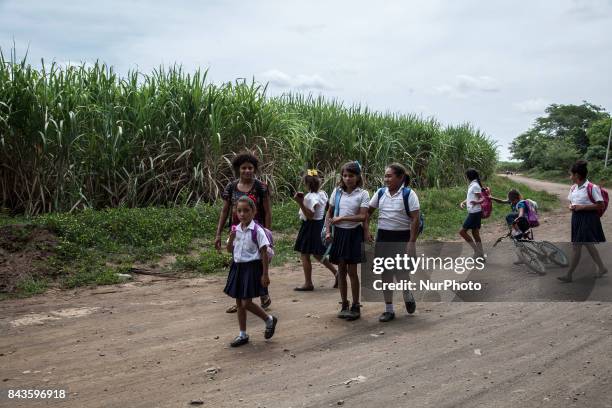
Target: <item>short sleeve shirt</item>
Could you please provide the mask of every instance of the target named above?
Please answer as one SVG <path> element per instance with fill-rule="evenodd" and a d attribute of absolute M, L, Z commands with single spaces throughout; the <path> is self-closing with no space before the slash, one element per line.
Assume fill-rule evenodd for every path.
<path fill-rule="evenodd" d="M 263 205 L 264 200 L 269 194 L 269 190 L 267 185 L 259 180 L 255 180 L 251 189 L 247 192 L 245 192 L 238 190 L 238 181 L 229 182 L 221 195 L 222 199 L 230 202 L 230 206 L 231 216 L 230 220 L 231 225 L 236 225 L 240 222 L 236 212 L 236 206 L 238 199 L 246 195 L 255 201 L 257 210 L 255 217 L 255 219 L 259 224 L 264 225 L 265 221 L 265 211 Z"/>
<path fill-rule="evenodd" d="M 518 213 L 521 208 L 523 208 L 526 213 L 528 210 L 528 208 L 525 202 L 525 200 L 520 200 L 515 204 L 511 204 L 511 207 L 512 211 Z"/>
<path fill-rule="evenodd" d="M 408 215 L 404 204 L 403 193 L 401 188 L 393 195 L 391 195 L 388 188 L 384 188 L 384 192 L 379 201 L 378 192 L 373 194 L 369 204 L 370 207 L 379 209 L 378 224 L 378 228 L 384 230 L 398 231 L 403 230 L 410 230 L 412 220 Z M 418 197 L 415 191 L 412 189 L 408 197 L 408 202 L 410 211 L 420 210 L 420 205 Z"/>
<path fill-rule="evenodd" d="M 466 202 L 468 213 L 477 213 L 482 211 L 481 204 L 471 204 L 471 201 L 478 201 L 479 199 L 476 194 L 481 194 L 482 190 L 480 186 L 476 180 L 474 180 L 469 184 L 466 200 Z"/>
<path fill-rule="evenodd" d="M 568 200 L 574 205 L 589 205 L 593 203 L 589 198 L 587 186 L 590 181 L 586 180 L 583 184 L 579 186 L 575 184 L 572 187 L 568 195 Z M 592 195 L 593 199 L 596 203 L 604 201 L 601 191 L 600 187 L 594 184 L 592 190 Z"/>
<path fill-rule="evenodd" d="M 244 231 L 239 224 L 236 229 L 236 236 L 234 240 L 234 245 L 233 256 L 234 262 L 248 262 L 261 259 L 259 249 L 270 244 L 263 228 L 257 228 L 254 221 L 251 222 Z M 253 235 L 253 230 L 256 231 L 257 244 L 254 242 Z"/>
<path fill-rule="evenodd" d="M 339 207 L 339 216 L 349 216 L 358 215 L 361 208 L 368 208 L 369 204 L 369 195 L 367 191 L 359 188 L 354 189 L 351 193 L 347 193 L 339 187 L 336 187 L 333 191 L 329 201 L 330 206 L 334 207 L 335 204 L 336 194 L 341 194 Z M 351 229 L 359 226 L 362 222 L 347 221 L 343 221 L 335 225 L 341 228 Z"/>
<path fill-rule="evenodd" d="M 315 193 L 311 192 L 304 196 L 304 203 L 305 207 L 314 212 L 313 220 L 320 220 L 324 218 L 325 214 L 325 205 L 328 199 L 327 195 L 324 191 L 320 191 Z M 299 216 L 301 220 L 307 220 L 303 213 L 301 209 L 299 211 Z"/>

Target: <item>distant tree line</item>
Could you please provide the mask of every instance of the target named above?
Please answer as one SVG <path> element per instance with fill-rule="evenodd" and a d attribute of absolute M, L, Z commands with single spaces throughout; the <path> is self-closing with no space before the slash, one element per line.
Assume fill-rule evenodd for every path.
<path fill-rule="evenodd" d="M 532 127 L 514 139 L 510 147 L 513 159 L 522 160 L 522 167 L 527 170 L 552 171 L 550 170 L 566 171 L 578 159 L 588 160 L 591 173 L 595 176 L 607 180 L 612 179 L 612 160 L 609 158 L 608 167 L 604 171 L 604 164 L 610 128 L 612 120 L 609 113 L 604 108 L 585 101 L 580 105 L 574 105 L 552 104 L 545 109 L 546 115 L 536 119 Z"/>

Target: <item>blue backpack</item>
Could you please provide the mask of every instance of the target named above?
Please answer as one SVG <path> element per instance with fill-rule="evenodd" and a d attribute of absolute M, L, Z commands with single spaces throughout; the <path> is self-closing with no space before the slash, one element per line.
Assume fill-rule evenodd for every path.
<path fill-rule="evenodd" d="M 342 193 L 338 194 L 338 191 L 336 191 L 334 199 L 334 217 L 338 217 L 340 211 L 339 206 Z M 324 226 L 321 232 L 321 240 L 324 246 L 328 247 L 327 248 L 326 254 L 328 253 L 331 246 L 331 243 L 326 243 L 325 239 L 326 231 L 326 227 Z M 332 230 L 332 238 L 333 236 L 334 227 L 332 224 L 331 232 Z M 325 213 L 327 213 L 327 206 L 326 209 Z"/>
<path fill-rule="evenodd" d="M 410 218 L 409 196 L 412 191 L 409 187 L 402 187 L 402 196 L 407 216 Z M 425 223 L 423 212 L 421 210 L 419 218 L 420 223 L 419 228 L 419 233 L 420 235 L 423 231 Z M 380 208 L 380 201 L 388 187 L 383 187 L 378 190 L 377 193 L 379 204 Z"/>

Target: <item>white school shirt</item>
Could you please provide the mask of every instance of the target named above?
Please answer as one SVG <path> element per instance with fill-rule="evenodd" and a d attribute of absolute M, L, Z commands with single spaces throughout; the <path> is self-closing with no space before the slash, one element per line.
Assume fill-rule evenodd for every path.
<path fill-rule="evenodd" d="M 395 231 L 410 230 L 412 221 L 406 212 L 402 191 L 402 187 L 393 195 L 391 195 L 388 188 L 384 188 L 384 192 L 379 202 L 377 191 L 370 200 L 369 206 L 375 208 L 379 208 L 378 225 L 378 229 Z M 420 210 L 420 205 L 419 200 L 415 191 L 412 189 L 408 197 L 408 202 L 410 211 Z"/>
<path fill-rule="evenodd" d="M 468 213 L 477 213 L 482 211 L 480 204 L 471 204 L 471 201 L 478 201 L 479 199 L 475 194 L 483 192 L 480 186 L 476 180 L 474 180 L 469 184 L 466 200 L 466 202 Z"/>
<path fill-rule="evenodd" d="M 236 263 L 248 262 L 261 259 L 259 251 L 262 247 L 270 244 L 262 228 L 257 228 L 257 240 L 258 244 L 256 245 L 252 238 L 252 230 L 256 228 L 253 220 L 243 232 L 242 225 L 238 224 L 236 231 L 236 235 L 234 242 L 233 258 Z"/>
<path fill-rule="evenodd" d="M 369 204 L 369 195 L 367 191 L 360 188 L 359 187 L 355 189 L 349 194 L 347 193 L 339 187 L 336 187 L 332 193 L 329 200 L 330 207 L 334 208 L 336 194 L 341 193 L 339 208 L 339 216 L 349 216 L 358 215 L 361 208 L 368 208 Z M 341 228 L 352 229 L 357 227 L 363 223 L 361 222 L 347 221 L 343 221 L 334 225 Z"/>
<path fill-rule="evenodd" d="M 304 196 L 304 206 L 315 213 L 312 220 L 322 220 L 325 216 L 325 205 L 328 199 L 327 195 L 324 191 L 320 191 L 315 193 L 311 192 Z M 299 218 L 304 221 L 307 220 L 300 207 L 299 214 Z"/>
<path fill-rule="evenodd" d="M 595 204 L 589 199 L 587 187 L 589 182 L 587 179 L 580 187 L 576 184 L 573 185 L 568 195 L 568 200 L 574 205 L 588 205 Z M 602 201 L 600 202 L 604 202 L 600 187 L 596 185 L 593 185 L 592 192 L 592 196 L 596 203 Z"/>

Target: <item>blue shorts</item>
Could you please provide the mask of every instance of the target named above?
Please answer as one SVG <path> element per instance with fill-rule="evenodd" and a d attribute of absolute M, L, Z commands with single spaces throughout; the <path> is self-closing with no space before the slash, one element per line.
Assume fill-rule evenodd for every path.
<path fill-rule="evenodd" d="M 479 229 L 481 228 L 482 212 L 480 211 L 481 212 L 473 213 L 468 213 L 468 215 L 463 224 L 463 229 L 468 230 Z"/>

